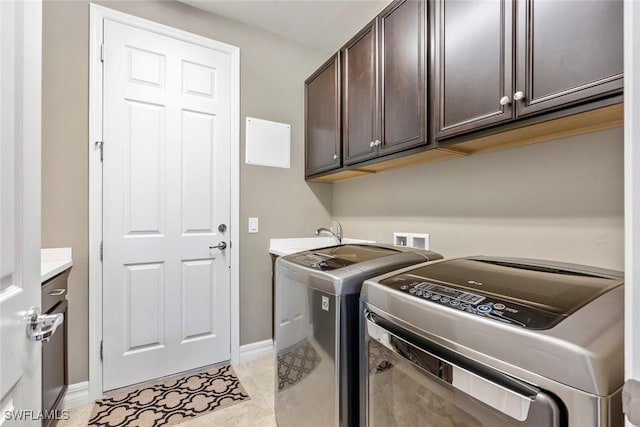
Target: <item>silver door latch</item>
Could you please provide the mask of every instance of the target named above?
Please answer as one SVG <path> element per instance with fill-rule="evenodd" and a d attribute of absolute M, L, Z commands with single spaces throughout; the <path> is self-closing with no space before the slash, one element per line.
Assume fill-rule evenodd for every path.
<path fill-rule="evenodd" d="M 27 337 L 32 341 L 38 342 L 36 341 L 48 342 L 51 336 L 64 321 L 64 314 L 61 313 L 48 315 L 44 315 L 40 314 L 40 309 L 37 307 L 32 307 L 25 316 L 26 328 Z"/>
<path fill-rule="evenodd" d="M 223 241 L 220 241 L 217 245 L 208 247 L 210 250 L 214 249 L 225 250 L 227 247 L 227 243 Z"/>

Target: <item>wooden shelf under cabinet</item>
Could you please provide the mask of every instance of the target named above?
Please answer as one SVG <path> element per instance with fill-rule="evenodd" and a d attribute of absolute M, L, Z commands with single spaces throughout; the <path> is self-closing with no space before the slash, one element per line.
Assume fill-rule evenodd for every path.
<path fill-rule="evenodd" d="M 377 173 L 396 168 L 453 159 L 470 155 L 489 152 L 563 138 L 622 126 L 624 114 L 623 103 L 617 103 L 612 105 L 538 123 L 527 126 L 475 138 L 409 154 L 400 156 L 368 165 L 355 166 L 348 170 L 341 170 L 321 176 L 309 177 L 309 181 L 322 182 L 337 182 L 361 176 Z"/>

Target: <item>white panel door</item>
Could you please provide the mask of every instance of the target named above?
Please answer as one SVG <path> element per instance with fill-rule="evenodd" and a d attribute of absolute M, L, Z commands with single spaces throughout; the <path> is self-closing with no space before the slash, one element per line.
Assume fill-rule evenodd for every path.
<path fill-rule="evenodd" d="M 104 24 L 104 90 L 103 231 L 104 252 L 103 271 L 103 387 L 104 391 L 227 360 L 230 356 L 230 266 L 228 252 L 210 247 L 227 240 L 230 231 L 220 232 L 217 227 L 230 222 L 230 159 L 231 59 L 228 54 L 105 19 Z"/>
<path fill-rule="evenodd" d="M 42 7 L 40 2 L 14 2 L 0 1 L 0 135 L 0 382 L 0 426 L 27 425 L 39 426 L 38 412 L 41 408 L 41 342 L 30 342 L 26 335 L 25 315 L 29 308 L 40 306 L 40 171 L 41 19 Z"/>

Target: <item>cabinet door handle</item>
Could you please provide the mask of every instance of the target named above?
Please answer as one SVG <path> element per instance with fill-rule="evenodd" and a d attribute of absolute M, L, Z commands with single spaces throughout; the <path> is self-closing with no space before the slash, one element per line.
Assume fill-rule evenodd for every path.
<path fill-rule="evenodd" d="M 513 98 L 516 102 L 517 101 L 524 99 L 524 93 L 522 91 L 518 91 L 514 94 Z"/>
<path fill-rule="evenodd" d="M 377 146 L 381 145 L 381 141 L 380 140 L 376 140 L 374 144 L 376 146 Z"/>
<path fill-rule="evenodd" d="M 66 289 L 56 289 L 48 293 L 49 296 L 59 296 L 65 293 L 66 291 Z"/>
<path fill-rule="evenodd" d="M 372 149 L 375 145 L 375 142 L 373 141 L 370 142 L 370 146 Z"/>
<path fill-rule="evenodd" d="M 503 106 L 507 105 L 511 102 L 509 97 L 507 96 L 503 96 L 499 101 L 500 105 Z"/>
<path fill-rule="evenodd" d="M 333 157 L 334 160 L 337 160 L 338 159 L 338 155 L 336 154 L 334 154 Z"/>

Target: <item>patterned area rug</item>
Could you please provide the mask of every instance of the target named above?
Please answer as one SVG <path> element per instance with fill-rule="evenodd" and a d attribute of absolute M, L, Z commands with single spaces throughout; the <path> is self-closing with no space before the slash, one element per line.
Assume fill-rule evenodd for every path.
<path fill-rule="evenodd" d="M 147 427 L 156 426 L 168 426 L 218 410 L 248 399 L 248 395 L 230 366 L 224 366 L 170 380 L 154 385 L 150 385 L 134 391 L 122 392 L 96 402 L 88 425 L 104 427 L 123 426 Z"/>
<path fill-rule="evenodd" d="M 321 360 L 317 352 L 309 342 L 305 340 L 304 344 L 286 353 L 277 356 L 278 391 L 282 391 L 296 384 L 301 381 L 312 372 Z"/>

